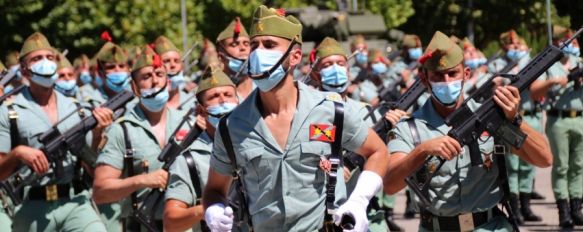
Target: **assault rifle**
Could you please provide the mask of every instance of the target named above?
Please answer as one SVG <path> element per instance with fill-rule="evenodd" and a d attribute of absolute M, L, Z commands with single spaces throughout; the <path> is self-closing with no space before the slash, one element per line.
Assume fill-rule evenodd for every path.
<path fill-rule="evenodd" d="M 51 164 L 57 178 L 62 178 L 64 170 L 62 164 L 69 151 L 90 166 L 94 166 L 97 157 L 91 149 L 90 150 L 85 141 L 85 135 L 90 131 L 97 126 L 97 122 L 96 117 L 84 117 L 80 122 L 63 133 L 60 132 L 57 127 L 58 123 L 39 137 L 39 141 L 43 144 L 40 149 L 45 155 L 47 159 Z M 16 206 L 22 203 L 22 192 L 25 186 L 32 184 L 41 177 L 27 166 L 23 166 L 4 181 L 0 182 L 0 191 L 10 198 L 14 206 Z M 125 104 L 134 98 L 134 94 L 128 91 L 124 91 L 111 98 L 102 106 L 113 110 L 115 115 L 119 115 L 123 114 Z M 78 111 L 74 111 L 65 118 L 70 116 Z"/>
<path fill-rule="evenodd" d="M 384 103 L 380 106 L 382 114 L 383 114 L 390 109 L 399 109 L 405 111 L 415 104 L 418 98 L 426 91 L 426 87 L 422 84 L 420 79 L 417 79 L 411 87 L 401 96 L 397 102 L 388 102 Z M 353 152 L 351 152 L 345 156 L 344 161 L 344 165 L 351 170 L 359 166 L 362 171 L 364 163 L 364 158 L 361 156 Z M 388 133 L 392 127 L 388 121 L 384 119 L 384 115 L 372 128 L 386 143 L 386 138 Z M 373 114 L 375 110 L 372 110 L 365 118 L 369 117 Z"/>
<path fill-rule="evenodd" d="M 168 171 L 171 166 L 179 155 L 193 143 L 193 142 L 205 131 L 195 124 L 190 130 L 180 143 L 176 142 L 175 137 L 184 124 L 188 121 L 190 116 L 194 113 L 194 108 L 191 108 L 185 116 L 170 138 L 167 145 L 163 149 L 159 155 L 158 160 L 164 163 L 162 167 L 163 170 Z M 132 202 L 133 212 L 133 217 L 143 226 L 149 231 L 152 232 L 162 231 L 162 228 L 158 228 L 156 224 L 155 215 L 157 209 L 163 201 L 165 189 L 151 189 L 146 196 L 138 208 L 137 202 Z"/>
<path fill-rule="evenodd" d="M 516 148 L 521 148 L 526 139 L 526 135 L 516 126 L 507 120 L 502 109 L 492 100 L 491 85 L 484 85 L 475 93 L 465 100 L 460 108 L 456 110 L 445 119 L 445 123 L 453 128 L 448 133 L 449 136 L 457 140 L 462 147 L 476 142 L 483 132 L 487 131 L 492 135 L 510 145 Z M 580 28 L 572 37 L 567 40 L 559 47 L 552 45 L 548 46 L 528 63 L 517 75 L 503 75 L 510 80 L 510 85 L 515 87 L 521 92 L 525 91 L 533 82 L 556 62 L 564 56 L 561 50 L 583 32 L 583 28 Z M 404 180 L 410 188 L 419 198 L 423 207 L 428 208 L 431 204 L 427 196 L 431 180 L 446 161 L 440 157 L 440 162 L 435 169 L 429 172 L 421 183 L 415 183 L 415 173 Z M 483 97 L 483 92 L 489 92 L 491 95 L 481 101 L 481 105 L 473 112 L 468 105 L 469 101 L 478 101 L 480 97 Z M 477 165 L 481 164 L 482 158 L 480 152 L 470 152 L 470 157 L 472 165 Z M 471 151 L 473 146 L 469 146 Z M 419 170 L 424 169 L 424 165 Z"/>
<path fill-rule="evenodd" d="M 4 94 L 5 95 L 0 96 L 0 105 L 8 98 L 13 95 L 14 95 L 18 93 L 23 89 L 24 89 L 25 85 L 21 85 L 13 89 L 9 92 Z"/>

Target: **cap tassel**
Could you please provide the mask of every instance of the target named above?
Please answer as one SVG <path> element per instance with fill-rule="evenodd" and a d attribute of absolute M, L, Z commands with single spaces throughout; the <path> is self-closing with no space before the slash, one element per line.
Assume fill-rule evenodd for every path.
<path fill-rule="evenodd" d="M 162 63 L 160 56 L 158 54 L 154 54 L 153 57 L 153 62 L 152 66 L 155 68 L 161 67 Z"/>
<path fill-rule="evenodd" d="M 234 37 L 236 37 L 240 34 L 241 30 L 241 26 L 240 19 L 239 17 L 236 17 L 235 22 L 236 20 L 234 30 Z"/>
<path fill-rule="evenodd" d="M 278 15 L 284 17 L 285 17 L 286 12 L 285 9 L 281 8 L 275 10 Z"/>
<path fill-rule="evenodd" d="M 151 43 L 147 45 L 152 49 L 155 50 L 155 43 Z"/>
<path fill-rule="evenodd" d="M 317 48 L 316 50 L 314 47 L 310 53 L 309 57 L 310 63 L 313 63 L 315 61 L 316 57 Z"/>
<path fill-rule="evenodd" d="M 112 38 L 109 33 L 108 31 L 103 31 L 100 36 L 101 39 L 108 42 L 112 42 Z"/>
<path fill-rule="evenodd" d="M 429 59 L 433 57 L 433 52 L 428 52 L 428 53 L 419 58 L 418 62 L 421 64 L 423 64 Z"/>

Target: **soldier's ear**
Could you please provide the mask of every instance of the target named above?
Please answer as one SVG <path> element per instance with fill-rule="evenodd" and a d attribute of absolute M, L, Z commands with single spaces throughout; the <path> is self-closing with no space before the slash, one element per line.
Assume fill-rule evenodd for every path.
<path fill-rule="evenodd" d="M 133 78 L 131 78 L 130 83 L 132 90 L 135 96 L 139 97 L 140 95 L 140 93 L 136 83 L 135 82 Z"/>
<path fill-rule="evenodd" d="M 466 81 L 470 79 L 471 75 L 471 69 L 469 67 L 463 66 L 462 65 L 463 69 L 464 81 Z"/>

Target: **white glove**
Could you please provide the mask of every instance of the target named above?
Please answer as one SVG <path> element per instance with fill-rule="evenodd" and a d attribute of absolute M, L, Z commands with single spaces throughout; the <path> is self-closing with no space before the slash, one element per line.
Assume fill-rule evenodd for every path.
<path fill-rule="evenodd" d="M 345 230 L 343 231 L 356 232 L 363 232 L 368 231 L 368 221 L 366 209 L 371 198 L 379 191 L 382 186 L 382 178 L 377 174 L 371 171 L 364 170 L 361 174 L 354 190 L 348 200 L 338 208 L 333 216 L 333 219 L 336 225 L 340 226 L 341 220 L 343 215 L 350 215 L 354 218 L 355 224 L 353 230 Z"/>
<path fill-rule="evenodd" d="M 231 207 L 226 207 L 221 203 L 216 203 L 207 208 L 205 212 L 205 220 L 208 226 L 212 232 L 230 232 L 232 228 L 233 224 L 233 211 Z"/>

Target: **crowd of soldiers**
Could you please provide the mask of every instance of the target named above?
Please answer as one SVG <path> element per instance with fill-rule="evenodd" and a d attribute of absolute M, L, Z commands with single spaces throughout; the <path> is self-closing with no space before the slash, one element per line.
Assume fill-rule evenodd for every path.
<path fill-rule="evenodd" d="M 564 55 L 522 92 L 504 76 L 518 73 L 531 62 L 530 49 L 513 29 L 500 35 L 501 52 L 489 60 L 467 39 L 460 40 L 437 31 L 425 49 L 417 35 L 404 35 L 397 56 L 386 55 L 385 51 L 368 48 L 364 36 L 352 37 L 349 53 L 335 39 L 326 38 L 308 55 L 302 53 L 302 25 L 295 17 L 287 15 L 284 10 L 260 6 L 255 10 L 249 33 L 237 17 L 216 37 L 215 44 L 206 39 L 198 62 L 204 72 L 190 75 L 184 67 L 184 54 L 163 35 L 150 44 L 129 51 L 113 42 L 106 33 L 102 37 L 107 40 L 92 58 L 82 55 L 71 63 L 43 34 L 36 32 L 25 40 L 20 51 L 10 53 L 1 68 L 5 78 L 14 77 L 0 91 L 3 100 L 0 114 L 0 231 L 402 231 L 394 221 L 395 193 L 408 188 L 405 218 L 421 217 L 419 231 L 514 231 L 526 221 L 542 221 L 530 208 L 535 168 L 552 166 L 552 186 L 562 229 L 583 224 L 581 206 L 583 194 L 583 94 L 580 77 L 571 78 L 581 64 L 578 40 L 569 41 L 562 49 Z M 494 102 L 503 120 L 527 136 L 518 148 L 504 144 L 492 132 L 481 131 L 473 142 L 463 144 L 448 133 L 452 127 L 445 120 L 465 104 L 476 110 L 487 103 L 464 100 L 489 88 L 487 99 Z M 74 144 L 63 142 L 58 155 L 48 154 L 47 142 L 76 128 L 85 128 L 85 134 Z M 553 45 L 560 46 L 575 33 L 567 28 L 554 26 Z M 405 108 L 394 107 L 389 103 L 402 101 L 416 87 L 426 88 Z M 118 110 L 107 107 L 127 93 L 131 96 Z M 407 181 L 413 176 L 417 183 L 426 178 L 428 187 L 421 191 Z M 379 124 L 388 129 L 386 134 L 377 133 Z M 95 119 L 92 125 L 85 124 L 88 118 Z M 160 154 L 174 154 L 169 160 Z M 54 128 L 60 133 L 46 133 Z"/>

